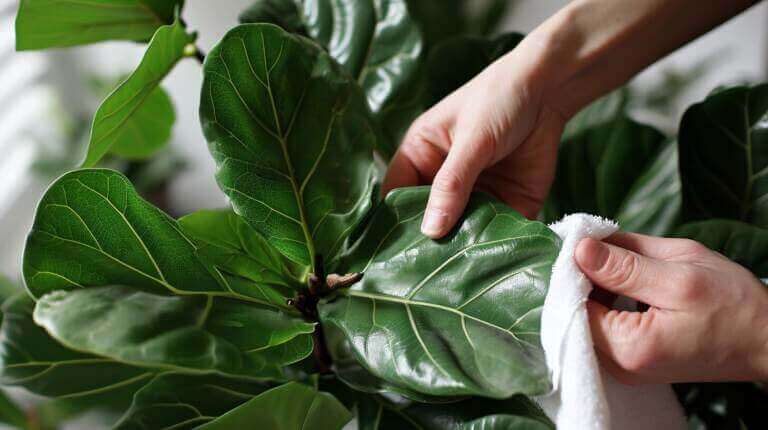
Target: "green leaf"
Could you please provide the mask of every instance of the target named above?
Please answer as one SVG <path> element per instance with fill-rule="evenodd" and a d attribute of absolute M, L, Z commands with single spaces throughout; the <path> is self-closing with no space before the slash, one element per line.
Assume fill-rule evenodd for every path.
<path fill-rule="evenodd" d="M 312 352 L 312 342 L 303 341 L 304 348 L 295 348 L 295 355 L 287 357 L 287 362 L 274 362 L 267 359 L 283 356 L 269 350 L 300 337 L 310 337 L 315 325 L 272 309 L 228 299 L 208 297 L 177 297 L 161 296 L 140 292 L 124 287 L 101 287 L 66 292 L 58 291 L 45 295 L 39 300 L 34 313 L 35 322 L 43 327 L 61 343 L 75 350 L 84 351 L 135 365 L 199 373 L 208 372 L 254 378 L 282 378 L 280 367 L 303 358 Z"/>
<path fill-rule="evenodd" d="M 720 218 L 744 221 L 762 227 L 768 227 L 768 132 L 768 83 L 751 87 L 734 87 L 711 94 L 702 102 L 691 106 L 685 113 L 681 122 L 679 136 L 680 168 L 683 187 L 683 217 L 685 221 L 703 220 L 711 218 Z"/>
<path fill-rule="evenodd" d="M 585 212 L 609 218 L 614 218 L 627 197 L 627 193 L 652 164 L 663 147 L 664 136 L 653 128 L 636 122 L 623 116 L 614 120 L 586 130 L 563 144 L 560 149 L 556 175 L 548 203 L 548 222 L 556 220 L 566 214 L 578 212 Z"/>
<path fill-rule="evenodd" d="M 268 0 L 257 2 L 240 17 L 243 22 L 269 22 L 277 24 L 289 31 L 308 36 L 318 43 L 347 70 L 366 92 L 368 104 L 376 119 L 384 126 L 389 126 L 387 118 L 403 107 L 402 99 L 411 90 L 407 87 L 417 76 L 422 53 L 422 40 L 419 30 L 411 18 L 405 0 Z M 383 148 L 390 156 L 395 148 Z"/>
<path fill-rule="evenodd" d="M 132 404 L 114 428 L 120 430 L 174 428 L 192 428 L 210 421 L 242 404 L 266 390 L 266 386 L 262 384 L 241 380 L 209 375 L 200 376 L 171 373 L 164 373 L 156 377 L 136 393 Z"/>
<path fill-rule="evenodd" d="M 338 400 L 328 393 L 319 392 L 311 387 L 295 383 L 289 383 L 267 391 L 215 420 L 200 427 L 199 430 L 251 428 L 255 425 L 259 428 L 274 430 L 340 430 L 352 419 L 352 415 Z"/>
<path fill-rule="evenodd" d="M 16 404 L 4 391 L 0 391 L 0 423 L 4 423 L 19 429 L 28 429 L 30 427 L 27 421 L 26 415 L 19 405 Z"/>
<path fill-rule="evenodd" d="M 428 96 L 427 105 L 430 106 L 438 102 L 473 78 L 497 59 L 513 49 L 525 37 L 518 33 L 508 33 L 492 39 L 475 36 L 460 36 L 449 39 L 434 47 L 430 52 L 427 63 L 427 77 Z"/>
<path fill-rule="evenodd" d="M 122 131 L 116 132 L 114 141 L 108 153 L 130 160 L 140 160 L 148 158 L 154 155 L 167 144 L 171 136 L 171 130 L 175 121 L 175 113 L 173 104 L 169 96 L 159 85 L 151 92 L 137 109 L 130 116 L 121 127 Z"/>
<path fill-rule="evenodd" d="M 579 112 L 572 118 L 567 123 L 562 136 L 562 141 L 567 141 L 581 133 L 589 129 L 607 124 L 624 116 L 629 102 L 629 90 L 624 87 L 612 92 L 604 96 L 593 102 Z"/>
<path fill-rule="evenodd" d="M 269 24 L 245 24 L 232 29 L 206 58 L 200 117 L 210 149 L 218 166 L 217 177 L 219 185 L 230 198 L 236 212 L 241 215 L 278 250 L 293 261 L 306 266 L 312 265 L 317 253 L 327 258 L 336 255 L 345 238 L 370 209 L 375 172 L 372 150 L 375 137 L 363 96 L 353 79 L 338 67 L 332 59 L 313 43 Z"/>
<path fill-rule="evenodd" d="M 175 10 L 183 5 L 183 0 L 93 0 L 89 1 L 69 0 L 21 0 L 16 20 L 16 50 L 43 49 L 53 47 L 62 47 L 93 43 L 108 40 L 132 40 L 141 41 L 148 40 L 159 26 L 173 21 Z"/>
<path fill-rule="evenodd" d="M 304 18 L 299 12 L 301 5 L 298 1 L 290 0 L 257 0 L 237 17 L 241 23 L 271 23 L 281 27 L 288 32 L 295 33 L 307 36 L 307 32 L 305 27 Z"/>
<path fill-rule="evenodd" d="M 536 429 L 554 429 L 554 426 L 541 409 L 532 401 L 522 395 L 499 400 L 475 397 L 437 404 L 412 401 L 391 393 L 384 395 L 372 395 L 351 389 L 334 379 L 327 378 L 319 380 L 320 389 L 330 392 L 340 400 L 347 408 L 357 410 L 358 430 L 398 429 L 409 430 L 453 430 L 477 428 L 472 426 L 478 423 L 491 424 L 494 420 L 501 423 L 514 422 L 517 418 Z M 507 427 L 496 425 L 487 429 L 506 429 Z"/>
<path fill-rule="evenodd" d="M 195 40 L 195 36 L 186 33 L 184 26 L 177 20 L 173 24 L 160 27 L 152 38 L 141 62 L 135 71 L 102 102 L 94 117 L 89 145 L 83 167 L 92 167 L 111 149 L 116 148 L 117 154 L 126 154 L 133 158 L 148 157 L 168 141 L 174 116 L 170 101 L 158 92 L 159 84 L 184 55 L 184 47 Z"/>
<path fill-rule="evenodd" d="M 242 218 L 229 209 L 224 210 L 202 210 L 183 217 L 178 220 L 183 232 L 197 244 L 199 253 L 216 263 L 221 270 L 264 284 L 297 288 L 301 287 L 296 276 L 292 272 L 294 268 L 291 263 L 280 254 L 255 230 Z M 289 284 L 288 279 L 293 279 Z"/>
<path fill-rule="evenodd" d="M 688 223 L 677 228 L 673 234 L 674 237 L 680 237 L 692 239 L 700 242 L 709 248 L 744 266 L 751 271 L 758 277 L 763 278 L 768 277 L 768 230 L 741 222 L 737 221 L 717 219 Z"/>
<path fill-rule="evenodd" d="M 37 298 L 51 291 L 117 284 L 131 286 L 162 294 L 213 294 L 240 297 L 222 287 L 195 255 L 196 247 L 181 232 L 176 222 L 167 215 L 139 197 L 125 176 L 117 172 L 103 169 L 84 169 L 67 173 L 51 185 L 39 203 L 33 226 L 27 241 L 24 257 L 24 277 L 29 291 Z"/>
<path fill-rule="evenodd" d="M 26 293 L 21 293 L 3 302 L 2 334 L 0 344 L 0 359 L 2 363 L 2 374 L 0 378 L 2 385 L 22 386 L 35 393 L 46 396 L 69 397 L 85 396 L 91 394 L 103 397 L 105 393 L 123 388 L 144 384 L 153 376 L 153 371 L 123 364 L 106 358 L 74 351 L 66 348 L 50 337 L 43 328 L 36 325 L 32 318 L 34 302 Z"/>
<path fill-rule="evenodd" d="M 645 171 L 634 183 L 625 197 L 615 217 L 622 229 L 649 235 L 662 236 L 670 232 L 679 222 L 682 202 L 681 185 L 679 176 L 677 146 L 676 141 L 671 141 L 661 150 Z"/>
<path fill-rule="evenodd" d="M 446 39 L 464 34 L 468 31 L 469 24 L 467 14 L 467 6 L 468 0 L 443 0 L 439 2 L 419 0 L 407 0 L 407 2 L 410 14 L 417 23 L 424 36 L 426 46 L 430 49 L 435 46 L 440 42 Z"/>
<path fill-rule="evenodd" d="M 375 211 L 371 220 L 336 266 L 335 273 L 363 272 L 363 280 L 341 293 L 337 299 L 320 306 L 321 320 L 328 331 L 340 331 L 348 340 L 356 358 L 371 373 L 393 385 L 428 395 L 450 396 L 473 395 L 502 398 L 518 393 L 544 393 L 550 387 L 539 339 L 539 320 L 552 265 L 559 251 L 560 241 L 545 225 L 527 220 L 501 203 L 483 195 L 473 195 L 463 219 L 449 237 L 434 242 L 420 233 L 420 223 L 430 189 L 421 187 L 393 191 Z"/>

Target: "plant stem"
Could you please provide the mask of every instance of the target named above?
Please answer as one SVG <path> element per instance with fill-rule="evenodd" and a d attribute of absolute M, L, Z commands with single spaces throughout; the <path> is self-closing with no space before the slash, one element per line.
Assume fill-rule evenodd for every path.
<path fill-rule="evenodd" d="M 320 374 L 331 373 L 332 359 L 328 350 L 323 326 L 318 322 L 315 330 L 313 333 L 314 346 L 313 347 L 313 355 Z"/>

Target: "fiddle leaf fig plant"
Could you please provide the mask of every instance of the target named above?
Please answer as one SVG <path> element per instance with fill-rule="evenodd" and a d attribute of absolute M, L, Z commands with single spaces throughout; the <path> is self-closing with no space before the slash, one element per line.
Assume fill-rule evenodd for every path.
<path fill-rule="evenodd" d="M 421 236 L 420 227 L 429 191 L 426 187 L 402 188 L 380 197 L 381 159 L 391 156 L 410 121 L 520 42 L 524 36 L 512 33 L 491 38 L 464 35 L 426 44 L 412 12 L 415 3 L 402 0 L 257 0 L 242 14 L 241 19 L 205 56 L 182 18 L 182 1 L 118 0 L 62 1 L 22 0 L 16 26 L 19 50 L 67 46 L 117 39 L 150 42 L 136 70 L 106 98 L 96 113 L 83 167 L 60 176 L 40 199 L 23 257 L 23 275 L 27 291 L 4 300 L 0 333 L 0 382 L 46 396 L 121 406 L 114 429 L 197 428 L 341 429 L 353 422 L 360 429 L 548 429 L 554 426 L 529 396 L 547 394 L 552 387 L 539 338 L 541 311 L 561 239 L 543 223 L 526 219 L 493 197 L 475 192 L 457 226 L 440 241 Z M 634 231 L 697 237 L 762 275 L 768 266 L 758 248 L 766 239 L 760 217 L 762 157 L 768 101 L 764 87 L 723 91 L 688 112 L 677 141 L 628 117 L 625 92 L 617 92 L 586 110 L 569 127 L 562 145 L 557 179 L 545 219 L 581 210 L 615 218 Z M 229 207 L 200 210 L 175 219 L 144 199 L 125 175 L 99 166 L 108 154 L 136 160 L 151 157 L 167 142 L 174 109 L 159 85 L 177 63 L 188 56 L 202 63 L 199 118 L 216 170 L 215 180 L 229 200 Z M 738 146 L 737 165 L 717 170 L 729 174 L 718 194 L 741 196 L 738 217 L 712 221 L 699 197 L 716 153 L 710 143 L 722 138 Z M 696 222 L 680 228 L 680 219 Z"/>
<path fill-rule="evenodd" d="M 390 118 L 400 117 L 402 125 L 434 102 L 422 85 L 442 67 L 423 56 L 421 35 L 402 0 L 349 1 L 259 1 L 243 14 L 243 24 L 229 31 L 203 59 L 200 115 L 202 129 L 217 169 L 215 178 L 232 207 L 202 210 L 175 219 L 142 198 L 124 174 L 98 166 L 105 154 L 146 159 L 159 149 L 174 117 L 157 108 L 161 81 L 183 57 L 203 58 L 180 15 L 180 2 L 169 20 L 159 20 L 139 66 L 97 110 L 83 168 L 66 173 L 49 187 L 39 204 L 24 253 L 23 274 L 29 296 L 18 295 L 5 302 L 0 355 L 3 364 L 2 381 L 43 395 L 86 399 L 112 393 L 130 401 L 114 428 L 229 428 L 251 424 L 278 429 L 341 429 L 354 415 L 360 428 L 380 428 L 406 422 L 412 428 L 509 428 L 551 428 L 551 423 L 527 396 L 549 392 L 550 384 L 539 339 L 539 318 L 560 239 L 542 223 L 527 220 L 492 197 L 476 193 L 456 230 L 438 242 L 419 234 L 428 188 L 404 188 L 379 198 L 381 166 L 375 153 L 386 157 L 395 151 L 397 127 L 387 128 Z M 490 50 L 445 83 L 443 91 L 459 85 L 521 39 L 517 35 L 508 43 L 487 42 Z M 152 9 L 150 3 L 103 0 L 81 5 L 100 12 L 80 17 L 82 24 L 98 26 L 107 10 Z M 19 22 L 49 19 L 32 0 L 24 0 Z M 452 44 L 470 51 L 483 40 L 458 38 Z M 29 33 L 32 27 L 19 24 L 17 31 Z M 94 36 L 77 43 L 102 41 Z"/>

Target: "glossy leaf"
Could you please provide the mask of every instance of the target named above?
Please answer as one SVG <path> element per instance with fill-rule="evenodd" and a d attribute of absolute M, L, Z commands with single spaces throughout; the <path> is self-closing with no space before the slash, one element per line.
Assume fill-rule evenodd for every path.
<path fill-rule="evenodd" d="M 737 221 L 717 219 L 703 221 L 689 223 L 681 226 L 674 231 L 674 236 L 692 239 L 700 242 L 711 249 L 744 266 L 753 272 L 757 277 L 768 278 L 768 230 L 741 222 Z"/>
<path fill-rule="evenodd" d="M 515 6 L 516 0 L 491 0 L 487 1 L 465 0 L 443 0 L 439 1 L 407 0 L 411 14 L 423 33 L 426 45 L 430 49 L 442 42 L 454 37 L 471 36 L 485 36 L 496 33 L 498 25 Z"/>
<path fill-rule="evenodd" d="M 200 430 L 233 429 L 238 428 L 261 428 L 273 430 L 341 430 L 352 418 L 350 412 L 336 399 L 330 394 L 317 391 L 311 387 L 295 383 L 289 383 L 267 391 L 215 420 L 200 427 Z"/>
<path fill-rule="evenodd" d="M 394 190 L 375 211 L 370 221 L 337 265 L 336 273 L 363 272 L 363 280 L 341 293 L 337 299 L 321 306 L 321 320 L 328 331 L 339 330 L 349 342 L 356 358 L 369 372 L 393 385 L 429 395 L 451 396 L 476 395 L 502 398 L 518 393 L 543 393 L 550 387 L 539 339 L 539 319 L 552 265 L 559 250 L 560 240 L 545 225 L 527 220 L 501 203 L 483 195 L 475 195 L 470 202 L 465 217 L 447 238 L 435 242 L 420 234 L 420 225 L 428 194 L 428 187 Z"/>
<path fill-rule="evenodd" d="M 122 131 L 116 133 L 116 139 L 108 152 L 119 157 L 131 160 L 140 160 L 148 158 L 154 155 L 168 143 L 171 136 L 171 130 L 175 121 L 175 112 L 173 104 L 169 96 L 160 86 L 149 93 L 145 100 L 130 116 L 121 127 Z"/>
<path fill-rule="evenodd" d="M 616 215 L 615 219 L 623 230 L 658 236 L 666 235 L 679 223 L 682 202 L 681 185 L 679 176 L 677 146 L 676 142 L 672 141 L 665 146 L 642 174 L 634 183 L 625 197 Z"/>
<path fill-rule="evenodd" d="M 44 396 L 67 397 L 79 397 L 91 394 L 103 397 L 107 393 L 124 387 L 139 386 L 149 381 L 154 372 L 150 369 L 139 368 L 94 355 L 77 352 L 66 348 L 50 337 L 46 331 L 35 324 L 32 317 L 34 301 L 25 294 L 21 293 L 5 301 L 3 305 L 2 335 L 0 339 L 0 359 L 2 363 L 2 374 L 0 378 L 2 385 L 22 386 L 30 391 Z"/>
<path fill-rule="evenodd" d="M 762 227 L 768 227 L 768 83 L 752 87 L 734 87 L 713 93 L 702 102 L 694 105 L 687 110 L 681 122 L 679 136 L 680 165 L 683 188 L 683 217 L 685 221 L 701 220 L 716 218 L 739 220 Z"/>
<path fill-rule="evenodd" d="M 267 0 L 258 2 L 240 17 L 245 22 L 269 22 L 277 24 L 289 31 L 302 33 L 316 41 L 353 76 L 365 91 L 369 106 L 377 120 L 386 127 L 390 125 L 386 119 L 407 106 L 402 104 L 410 82 L 416 79 L 422 53 L 422 41 L 418 28 L 411 18 L 405 0 Z M 391 155 L 393 148 L 384 148 Z"/>
<path fill-rule="evenodd" d="M 51 291 L 117 284 L 132 286 L 162 294 L 171 292 L 179 294 L 196 293 L 232 294 L 220 285 L 195 255 L 196 247 L 180 231 L 176 222 L 161 211 L 139 197 L 126 177 L 117 172 L 103 169 L 85 169 L 67 173 L 51 185 L 39 203 L 32 230 L 27 241 L 24 257 L 24 275 L 29 291 L 37 298 Z"/>
<path fill-rule="evenodd" d="M 118 430 L 137 430 L 166 428 L 183 429 L 190 429 L 210 421 L 237 407 L 266 390 L 266 386 L 262 384 L 241 380 L 208 375 L 200 376 L 171 373 L 164 373 L 156 377 L 136 393 L 132 404 L 114 428 Z"/>
<path fill-rule="evenodd" d="M 208 297 L 168 297 L 139 292 L 125 287 L 100 287 L 66 292 L 57 291 L 44 296 L 39 300 L 34 313 L 35 322 L 43 327 L 61 343 L 75 350 L 85 351 L 135 365 L 200 373 L 209 372 L 253 378 L 281 378 L 280 366 L 288 363 L 268 361 L 267 358 L 283 357 L 269 350 L 301 336 L 310 337 L 315 325 L 272 309 L 233 300 Z M 288 357 L 287 362 L 296 362 L 312 353 L 311 339 L 295 350 L 295 356 Z"/>
<path fill-rule="evenodd" d="M 598 99 L 587 106 L 570 119 L 566 125 L 562 138 L 566 142 L 581 133 L 592 128 L 605 125 L 624 116 L 629 102 L 629 92 L 627 88 L 620 88 Z"/>
<path fill-rule="evenodd" d="M 161 81 L 184 55 L 184 47 L 195 40 L 195 35 L 187 34 L 183 25 L 177 20 L 174 24 L 160 27 L 152 38 L 141 62 L 135 71 L 102 102 L 94 117 L 89 145 L 83 167 L 92 167 L 112 148 L 116 146 L 117 153 L 127 154 L 132 157 L 145 157 L 150 155 L 167 142 L 174 117 L 172 111 L 168 109 L 170 101 L 157 93 Z"/>
<path fill-rule="evenodd" d="M 16 21 L 16 50 L 40 49 L 78 45 L 110 40 L 132 40 L 141 41 L 148 40 L 160 25 L 173 22 L 175 9 L 183 5 L 183 0 L 92 0 L 87 2 L 76 0 L 21 0 Z"/>
<path fill-rule="evenodd" d="M 639 123 L 623 116 L 612 121 L 586 130 L 563 144 L 560 148 L 556 175 L 548 203 L 548 222 L 554 221 L 566 214 L 584 212 L 611 218 L 616 216 L 629 191 L 656 158 L 664 143 L 664 136 L 653 128 Z"/>
<path fill-rule="evenodd" d="M 180 226 L 186 235 L 198 245 L 198 253 L 215 262 L 221 270 L 261 283 L 272 285 L 298 288 L 297 280 L 292 272 L 292 264 L 279 253 L 256 231 L 241 217 L 229 209 L 225 210 L 202 210 L 183 217 L 178 220 Z M 292 277 L 294 282 L 288 282 Z"/>
<path fill-rule="evenodd" d="M 514 48 L 523 38 L 523 34 L 509 33 L 491 39 L 475 36 L 462 36 L 449 39 L 438 45 L 430 52 L 426 67 L 428 76 L 427 82 L 428 92 L 427 107 L 435 104 L 473 78 L 496 60 Z"/>
<path fill-rule="evenodd" d="M 253 4 L 243 11 L 239 16 L 240 23 L 270 23 L 278 25 L 288 32 L 295 33 L 307 36 L 304 20 L 304 16 L 299 12 L 301 5 L 300 1 L 290 0 L 256 0 Z"/>
<path fill-rule="evenodd" d="M 487 421 L 497 417 L 520 417 L 532 419 L 544 425 L 542 428 L 553 429 L 554 425 L 534 402 L 523 395 L 519 395 L 500 400 L 477 397 L 454 399 L 442 397 L 416 401 L 388 392 L 382 395 L 372 394 L 368 390 L 373 384 L 366 385 L 361 392 L 356 386 L 353 390 L 348 384 L 342 383 L 335 375 L 319 378 L 319 388 L 334 395 L 348 408 L 356 411 L 358 430 L 394 429 L 457 430 L 476 421 Z M 488 427 L 492 429 L 505 427 Z"/>
<path fill-rule="evenodd" d="M 245 24 L 232 29 L 206 58 L 200 116 L 210 149 L 218 166 L 217 177 L 219 185 L 230 198 L 236 212 L 241 215 L 279 251 L 297 263 L 310 267 L 317 253 L 327 257 L 335 255 L 346 237 L 371 206 L 374 172 L 372 150 L 375 140 L 364 99 L 355 82 L 325 53 L 317 45 L 269 24 Z"/>

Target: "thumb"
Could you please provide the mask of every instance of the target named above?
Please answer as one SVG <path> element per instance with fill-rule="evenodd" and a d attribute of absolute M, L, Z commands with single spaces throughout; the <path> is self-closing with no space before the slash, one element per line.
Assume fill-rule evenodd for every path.
<path fill-rule="evenodd" d="M 668 309 L 677 305 L 681 299 L 678 288 L 674 284 L 677 275 L 674 267 L 668 262 L 651 258 L 617 246 L 609 244 L 590 238 L 586 238 L 579 243 L 574 254 L 576 262 L 585 275 L 595 284 L 608 291 L 634 299 L 662 309 Z"/>
<path fill-rule="evenodd" d="M 479 174 L 490 158 L 491 154 L 481 150 L 482 145 L 457 144 L 452 147 L 445 161 L 436 174 L 433 181 L 427 206 L 421 228 L 422 233 L 434 239 L 442 238 L 451 229 L 464 211 L 475 182 Z"/>

